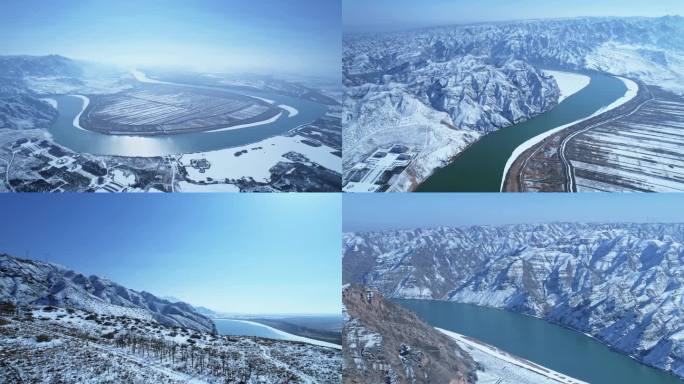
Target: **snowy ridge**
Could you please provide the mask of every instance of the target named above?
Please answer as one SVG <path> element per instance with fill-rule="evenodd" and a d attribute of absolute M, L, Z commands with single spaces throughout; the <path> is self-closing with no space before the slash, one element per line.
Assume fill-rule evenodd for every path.
<path fill-rule="evenodd" d="M 174 303 L 157 297 L 149 293 L 133 291 L 115 283 L 97 276 L 87 276 L 57 265 L 0 254 L 0 299 L 23 305 L 47 305 L 76 308 L 104 315 L 121 316 L 144 320 L 153 320 L 165 325 L 184 327 L 206 332 L 215 332 L 215 326 L 211 320 L 195 311 L 189 304 L 180 302 Z"/>

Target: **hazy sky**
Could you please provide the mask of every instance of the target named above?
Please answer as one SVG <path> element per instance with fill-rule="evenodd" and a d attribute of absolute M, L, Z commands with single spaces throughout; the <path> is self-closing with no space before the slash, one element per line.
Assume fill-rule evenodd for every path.
<path fill-rule="evenodd" d="M 620 193 L 614 194 L 600 193 L 560 194 L 547 193 L 543 194 L 520 194 L 482 193 L 478 194 L 458 193 L 432 194 L 344 194 L 343 199 L 343 230 L 348 231 L 359 231 L 458 225 L 533 223 L 560 221 L 581 222 L 684 222 L 684 194 L 636 194 Z"/>
<path fill-rule="evenodd" d="M 194 67 L 200 70 L 268 71 L 274 69 L 300 74 L 340 76 L 341 6 L 339 1 L 299 0 L 114 0 L 49 0 L 3 0 L 0 15 L 0 54 L 59 54 L 75 58 L 112 62 L 128 66 L 161 65 Z"/>
<path fill-rule="evenodd" d="M 684 15 L 684 1 L 678 0 L 532 0 L 428 0 L 421 1 L 407 0 L 344 0 L 342 9 L 344 29 L 349 32 L 390 30 L 439 25 L 538 18 L 550 18 L 584 16 L 659 16 L 676 14 Z"/>
<path fill-rule="evenodd" d="M 227 194 L 113 195 L 103 196 L 83 194 L 48 195 L 36 194 L 0 194 L 0 207 L 3 219 L 0 228 L 0 250 L 23 258 L 28 250 L 30 258 L 47 259 L 83 273 L 104 276 L 131 289 L 144 290 L 160 296 L 172 296 L 196 305 L 201 305 L 220 311 L 250 313 L 340 313 L 341 262 L 341 197 L 333 194 Z"/>

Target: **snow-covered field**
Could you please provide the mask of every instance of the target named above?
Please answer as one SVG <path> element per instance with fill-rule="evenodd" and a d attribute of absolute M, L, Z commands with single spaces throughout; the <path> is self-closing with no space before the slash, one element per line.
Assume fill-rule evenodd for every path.
<path fill-rule="evenodd" d="M 568 158 L 573 167 L 578 191 L 656 191 L 663 192 L 684 191 L 684 149 L 682 129 L 684 125 L 684 98 L 652 89 L 655 95 L 654 99 L 644 102 L 631 114 L 578 134 L 568 145 L 570 154 Z M 577 156 L 576 153 L 590 153 L 592 156 Z"/>
<path fill-rule="evenodd" d="M 282 156 L 293 151 L 305 155 L 310 161 L 337 172 L 341 172 L 341 162 L 339 157 L 332 154 L 335 150 L 324 145 L 314 147 L 301 142 L 304 138 L 300 136 L 277 136 L 262 141 L 244 146 L 215 151 L 184 155 L 181 160 L 186 167 L 189 179 L 196 181 L 205 181 L 209 178 L 216 180 L 250 178 L 260 182 L 268 182 L 271 176 L 269 169 L 279 162 L 290 162 L 292 161 Z M 191 159 L 207 159 L 212 166 L 203 173 L 196 169 L 189 166 Z M 234 154 L 246 151 L 238 156 Z"/>
<path fill-rule="evenodd" d="M 562 71 L 546 70 L 542 70 L 543 73 L 553 77 L 556 81 L 560 90 L 559 103 L 568 97 L 578 92 L 589 84 L 591 79 L 590 77 L 582 74 Z"/>
<path fill-rule="evenodd" d="M 524 152 L 541 142 L 545 139 L 567 128 L 589 119 L 605 112 L 616 108 L 624 104 L 636 96 L 639 88 L 637 84 L 633 81 L 622 77 L 618 77 L 625 85 L 627 89 L 624 95 L 609 105 L 598 110 L 594 113 L 586 117 L 561 126 L 550 129 L 536 136 L 529 139 L 518 146 L 512 153 L 507 162 L 502 174 L 500 189 L 503 190 L 506 177 L 510 168 L 515 160 Z"/>
<path fill-rule="evenodd" d="M 521 384 L 589 384 L 583 381 L 578 380 L 550 369 L 509 354 L 495 347 L 479 342 L 474 341 L 458 333 L 439 328 L 435 328 L 439 331 L 454 339 L 463 348 L 470 353 L 473 359 L 484 366 L 484 370 L 477 373 L 478 377 L 477 383 L 502 383 L 501 378 L 505 382 Z"/>

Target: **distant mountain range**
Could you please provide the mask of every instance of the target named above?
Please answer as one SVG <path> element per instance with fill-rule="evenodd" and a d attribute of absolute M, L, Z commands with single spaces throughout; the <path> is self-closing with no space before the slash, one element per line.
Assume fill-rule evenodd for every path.
<path fill-rule="evenodd" d="M 608 345 L 645 363 L 684 377 L 684 315 L 681 310 L 684 293 L 684 224 L 594 224 L 557 223 L 534 225 L 447 227 L 380 232 L 348 233 L 344 235 L 343 280 L 347 283 L 362 283 L 380 291 L 388 297 L 448 300 L 501 308 L 538 317 L 590 334 Z"/>
<path fill-rule="evenodd" d="M 172 302 L 155 296 L 147 292 L 140 292 L 129 289 L 106 279 L 96 276 L 87 276 L 58 265 L 32 260 L 13 257 L 6 254 L 0 254 L 0 301 L 8 301 L 23 305 L 50 305 L 58 307 L 71 307 L 99 314 L 121 316 L 156 321 L 164 325 L 193 329 L 198 331 L 216 333 L 215 325 L 208 317 L 200 313 L 191 305 L 181 302 Z"/>
<path fill-rule="evenodd" d="M 51 76 L 62 77 L 79 77 L 84 73 L 78 64 L 72 60 L 63 56 L 56 55 L 36 56 L 21 55 L 19 56 L 0 56 L 0 78 L 19 79 L 28 76 L 47 77 Z"/>

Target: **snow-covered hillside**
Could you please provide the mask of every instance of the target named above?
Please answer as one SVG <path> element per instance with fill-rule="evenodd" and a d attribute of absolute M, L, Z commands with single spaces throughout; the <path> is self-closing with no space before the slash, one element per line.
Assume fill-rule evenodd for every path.
<path fill-rule="evenodd" d="M 684 92 L 684 17 L 664 17 L 660 18 L 585 18 L 530 21 L 432 28 L 379 34 L 353 34 L 344 36 L 343 59 L 343 73 L 346 90 L 343 137 L 345 146 L 343 156 L 345 181 L 351 180 L 359 165 L 377 148 L 399 144 L 406 145 L 419 154 L 401 175 L 391 180 L 389 190 L 410 190 L 430 175 L 435 169 L 444 165 L 482 134 L 526 120 L 555 106 L 563 97 L 554 78 L 543 73 L 541 69 L 594 70 L 630 77 L 678 93 Z"/>
<path fill-rule="evenodd" d="M 170 327 L 151 321 L 111 315 L 100 315 L 75 309 L 46 306 L 18 307 L 17 313 L 0 313 L 0 383 L 132 383 L 136 384 L 155 383 L 165 384 L 200 383 L 340 383 L 341 354 L 338 350 L 301 343 L 249 337 L 220 336 L 179 327 Z"/>
<path fill-rule="evenodd" d="M 122 316 L 144 320 L 153 320 L 165 325 L 183 327 L 205 332 L 215 332 L 215 325 L 210 319 L 200 314 L 189 304 L 181 302 L 171 302 L 157 297 L 147 292 L 138 292 L 97 276 L 87 276 L 61 266 L 32 260 L 16 258 L 5 254 L 0 254 L 0 300 L 25 305 L 47 305 L 76 308 L 103 315 Z"/>
<path fill-rule="evenodd" d="M 391 297 L 441 299 L 503 308 L 547 319 L 589 334 L 616 349 L 652 366 L 684 376 L 684 318 L 680 309 L 684 302 L 684 224 L 589 224 L 559 223 L 536 225 L 450 227 L 370 233 L 347 233 L 344 238 L 343 281 L 368 284 Z"/>

